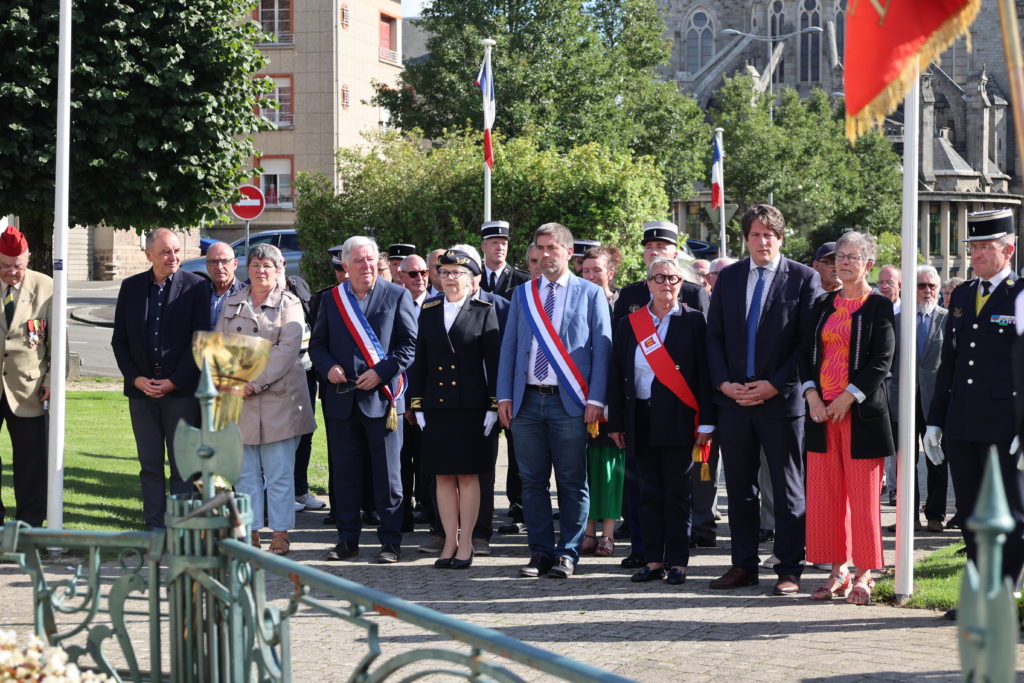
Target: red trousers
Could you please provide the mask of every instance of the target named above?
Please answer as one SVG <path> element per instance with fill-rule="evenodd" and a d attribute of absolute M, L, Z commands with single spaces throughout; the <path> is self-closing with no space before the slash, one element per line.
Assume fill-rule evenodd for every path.
<path fill-rule="evenodd" d="M 851 559 L 860 572 L 884 567 L 880 520 L 880 505 L 879 494 L 884 467 L 884 458 L 852 459 L 850 449 L 851 426 L 849 412 L 844 419 L 837 423 L 830 421 L 826 424 L 826 453 L 809 452 L 807 457 L 806 530 L 806 556 L 809 563 L 842 563 Z"/>

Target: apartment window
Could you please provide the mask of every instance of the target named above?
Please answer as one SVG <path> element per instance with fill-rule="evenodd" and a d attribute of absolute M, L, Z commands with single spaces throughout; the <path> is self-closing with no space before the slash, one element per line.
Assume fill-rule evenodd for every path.
<path fill-rule="evenodd" d="M 293 38 L 291 0 L 260 0 L 259 4 L 260 22 L 264 32 L 275 37 L 278 44 L 293 44 Z"/>
<path fill-rule="evenodd" d="M 342 5 L 340 11 L 340 23 L 343 28 L 348 28 L 350 24 L 351 17 L 350 16 L 350 10 L 348 5 Z"/>
<path fill-rule="evenodd" d="M 781 0 L 775 0 L 771 6 L 770 29 L 772 39 L 772 52 L 776 49 L 779 42 L 774 38 L 784 33 L 784 7 Z M 775 69 L 772 74 L 772 83 L 780 83 L 784 81 L 784 59 L 780 59 Z"/>
<path fill-rule="evenodd" d="M 272 107 L 261 107 L 260 114 L 263 118 L 275 124 L 278 129 L 294 127 L 294 114 L 292 94 L 292 76 L 275 76 L 269 77 L 274 82 L 274 89 L 264 96 L 264 101 L 271 100 L 275 101 L 279 104 L 276 109 Z"/>
<path fill-rule="evenodd" d="M 271 158 L 263 157 L 260 161 L 260 165 L 264 170 L 259 179 L 259 184 L 266 198 L 266 204 L 268 208 L 294 208 L 294 200 L 292 186 L 292 160 L 288 158 Z"/>
<path fill-rule="evenodd" d="M 697 72 L 710 61 L 713 53 L 713 28 L 707 13 L 703 11 L 697 11 L 691 17 L 686 32 L 686 70 L 692 74 Z"/>
<path fill-rule="evenodd" d="M 800 82 L 820 82 L 821 52 L 821 33 L 805 33 L 800 35 Z M 800 25 L 801 30 L 811 27 L 821 27 L 821 17 L 818 0 L 804 0 L 801 4 Z"/>
<path fill-rule="evenodd" d="M 348 85 L 343 85 L 341 91 L 341 106 L 346 109 L 350 108 L 351 100 L 351 96 L 350 89 Z"/>
<path fill-rule="evenodd" d="M 380 60 L 386 62 L 394 64 L 399 64 L 399 54 L 398 50 L 399 46 L 398 35 L 398 19 L 389 15 L 381 14 L 379 28 L 380 33 L 379 54 Z"/>

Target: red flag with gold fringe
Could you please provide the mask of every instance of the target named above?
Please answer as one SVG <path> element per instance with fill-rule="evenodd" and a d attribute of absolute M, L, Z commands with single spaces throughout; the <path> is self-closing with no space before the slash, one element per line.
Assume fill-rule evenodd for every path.
<path fill-rule="evenodd" d="M 852 0 L 849 5 L 844 61 L 844 78 L 846 102 L 846 134 L 851 141 L 879 123 L 901 103 L 919 65 L 923 67 L 943 52 L 973 21 L 981 5 L 981 0 Z"/>

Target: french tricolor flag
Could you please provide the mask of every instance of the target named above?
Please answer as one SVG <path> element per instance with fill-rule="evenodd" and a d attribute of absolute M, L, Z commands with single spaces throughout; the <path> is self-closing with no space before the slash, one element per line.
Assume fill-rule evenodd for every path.
<path fill-rule="evenodd" d="M 484 149 L 485 161 L 489 167 L 493 169 L 493 153 L 491 135 L 494 122 L 496 105 L 494 88 L 493 73 L 489 60 L 485 57 L 475 82 L 482 92 L 484 117 Z"/>
<path fill-rule="evenodd" d="M 715 135 L 713 145 L 713 156 L 711 174 L 711 208 L 716 209 L 723 203 L 723 189 L 724 185 L 722 161 L 724 156 L 722 149 L 719 135 Z"/>

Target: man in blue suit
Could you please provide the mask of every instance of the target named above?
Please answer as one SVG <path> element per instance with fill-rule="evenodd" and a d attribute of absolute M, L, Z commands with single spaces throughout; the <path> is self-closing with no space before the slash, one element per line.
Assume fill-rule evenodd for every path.
<path fill-rule="evenodd" d="M 708 359 L 718 412 L 721 455 L 726 477 L 731 535 L 732 568 L 721 577 L 711 582 L 711 589 L 729 589 L 758 584 L 758 550 L 759 512 L 757 477 L 763 448 L 773 486 L 776 524 L 774 553 L 779 559 L 775 592 L 778 596 L 798 593 L 805 543 L 805 509 L 803 465 L 803 420 L 805 405 L 799 387 L 797 361 L 801 346 L 800 331 L 820 290 L 820 278 L 814 270 L 780 255 L 785 226 L 783 215 L 773 206 L 761 204 L 750 207 L 740 222 L 750 256 L 722 270 L 712 294 L 708 322 Z"/>
<path fill-rule="evenodd" d="M 335 516 L 339 540 L 326 559 L 333 561 L 358 557 L 362 471 L 372 467 L 374 505 L 380 517 L 378 563 L 394 563 L 400 559 L 403 490 L 401 480 L 402 420 L 397 418 L 404 412 L 404 373 L 414 359 L 417 328 L 416 310 L 408 290 L 377 277 L 378 247 L 370 237 L 351 237 L 342 245 L 341 258 L 349 280 L 322 296 L 308 351 L 318 374 L 328 383 L 322 397 L 334 475 L 337 508 Z M 365 347 L 380 358 L 368 360 Z"/>
<path fill-rule="evenodd" d="M 540 259 L 541 277 L 519 286 L 514 293 L 503 338 L 497 392 L 499 418 L 504 426 L 510 427 L 516 443 L 523 489 L 523 506 L 532 560 L 520 570 L 520 576 L 535 577 L 547 574 L 558 579 L 572 577 L 589 510 L 586 445 L 588 424 L 598 422 L 604 410 L 611 345 L 610 319 L 606 296 L 600 288 L 569 273 L 568 266 L 573 249 L 573 236 L 565 226 L 550 222 L 537 229 L 534 240 Z M 560 539 L 556 547 L 548 485 L 553 466 L 560 508 Z"/>

